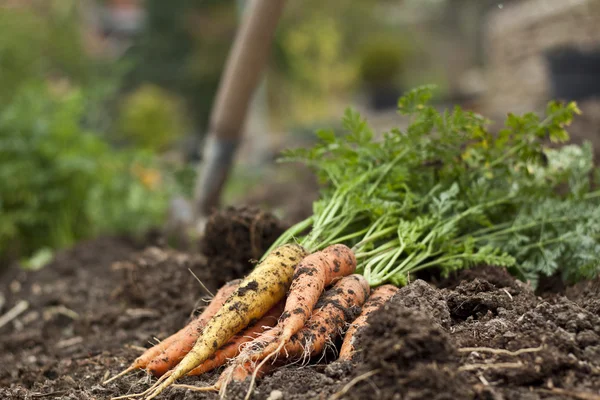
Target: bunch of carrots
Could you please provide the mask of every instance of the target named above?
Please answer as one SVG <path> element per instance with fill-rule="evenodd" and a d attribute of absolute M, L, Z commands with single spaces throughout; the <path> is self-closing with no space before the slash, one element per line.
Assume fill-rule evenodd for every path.
<path fill-rule="evenodd" d="M 159 379 L 145 392 L 119 398 L 140 397 L 151 400 L 172 385 L 198 390 L 225 391 L 229 382 L 250 379 L 249 397 L 256 379 L 280 365 L 319 356 L 343 334 L 339 360 L 350 360 L 355 352 L 355 337 L 359 328 L 365 325 L 369 314 L 381 308 L 408 279 L 410 273 L 437 266 L 445 273 L 479 264 L 513 267 L 528 279 L 563 268 L 563 274 L 588 277 L 599 273 L 600 245 L 600 191 L 592 192 L 588 177 L 591 166 L 580 161 L 587 150 L 573 147 L 555 153 L 544 148 L 545 140 L 566 141 L 564 127 L 577 111 L 575 104 L 550 104 L 545 121 L 528 114 L 522 117 L 509 116 L 506 129 L 496 138 L 484 129 L 487 121 L 475 114 L 456 109 L 451 113 L 440 114 L 429 104 L 429 87 L 414 89 L 399 101 L 399 110 L 413 121 L 405 133 L 394 129 L 378 141 L 358 112 L 347 111 L 343 122 L 349 134 L 341 138 L 326 130 L 318 133 L 321 142 L 312 148 L 286 152 L 286 159 L 310 165 L 325 184 L 311 216 L 287 230 L 264 255 L 252 272 L 242 280 L 232 281 L 220 289 L 204 312 L 187 326 L 142 354 L 130 367 L 107 382 L 133 370 L 143 369 Z M 214 386 L 201 388 L 175 384 L 181 377 L 198 375 L 225 366 Z"/>
<path fill-rule="evenodd" d="M 244 279 L 230 282 L 221 288 L 201 315 L 181 330 L 146 351 L 125 370 L 104 383 L 109 382 L 133 370 L 143 369 L 159 378 L 146 392 L 114 398 L 119 399 L 135 397 L 153 398 L 184 376 L 196 376 L 228 364 L 218 380 L 213 386 L 202 388 L 174 385 L 196 390 L 225 391 L 229 382 L 251 378 L 250 395 L 255 380 L 279 365 L 295 360 L 305 360 L 322 353 L 350 324 L 339 359 L 350 360 L 354 351 L 354 335 L 358 327 L 365 324 L 367 316 L 394 294 L 397 288 L 392 285 L 380 286 L 371 293 L 371 286 L 364 276 L 355 273 L 357 266 L 356 253 L 362 251 L 379 237 L 370 230 L 355 231 L 355 224 L 366 219 L 365 209 L 356 208 L 348 199 L 367 179 L 361 179 L 336 190 L 335 199 L 321 208 L 316 208 L 313 217 L 294 226 L 284 233 L 265 254 L 256 267 Z M 356 242 L 359 235 L 362 239 L 351 248 L 344 243 Z M 310 233 L 300 236 L 308 227 Z M 372 176 L 382 171 L 377 169 Z"/>
<path fill-rule="evenodd" d="M 232 281 L 221 287 L 203 313 L 178 332 L 146 351 L 123 372 L 105 382 L 109 382 L 133 370 L 142 369 L 159 378 L 147 391 L 136 395 L 123 396 L 118 398 L 139 397 L 153 398 L 182 377 L 200 375 L 229 363 L 213 386 L 202 388 L 179 385 L 175 386 L 198 390 L 224 391 L 230 381 L 243 381 L 250 377 L 252 382 L 277 366 L 295 360 L 307 359 L 322 353 L 350 323 L 339 356 L 340 360 L 350 360 L 355 350 L 354 345 L 356 329 L 365 324 L 367 316 L 395 294 L 397 288 L 392 285 L 383 285 L 372 291 L 364 276 L 354 273 L 357 265 L 353 250 L 342 244 L 335 244 L 310 254 L 301 245 L 287 244 L 277 247 L 265 256 L 261 263 L 244 279 Z"/>

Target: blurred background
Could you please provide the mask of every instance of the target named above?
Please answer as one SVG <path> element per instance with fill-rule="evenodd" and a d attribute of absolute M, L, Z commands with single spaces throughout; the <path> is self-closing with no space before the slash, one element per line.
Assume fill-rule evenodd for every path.
<path fill-rule="evenodd" d="M 45 265 L 55 250 L 98 235 L 142 235 L 153 229 L 166 229 L 181 200 L 191 198 L 213 101 L 246 1 L 242 0 L 0 0 L 0 264 L 19 258 L 29 269 Z M 278 26 L 267 67 L 251 105 L 240 150 L 224 195 L 224 204 L 251 204 L 266 207 L 291 222 L 309 213 L 317 188 L 310 175 L 294 166 L 279 165 L 273 161 L 281 148 L 309 144 L 316 128 L 337 128 L 345 107 L 356 107 L 379 132 L 399 125 L 395 104 L 404 91 L 422 84 L 436 84 L 439 107 L 458 105 L 481 113 L 495 121 L 503 121 L 507 112 L 543 112 L 546 102 L 553 98 L 577 100 L 583 112 L 570 129 L 575 141 L 591 140 L 600 156 L 600 0 L 333 0 L 288 1 Z"/>

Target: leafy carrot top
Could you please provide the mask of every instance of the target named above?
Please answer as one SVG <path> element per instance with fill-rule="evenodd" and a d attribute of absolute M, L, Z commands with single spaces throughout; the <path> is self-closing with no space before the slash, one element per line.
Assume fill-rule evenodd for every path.
<path fill-rule="evenodd" d="M 286 233 L 278 243 L 300 236 L 304 229 L 312 227 L 311 234 L 298 238 L 302 243 L 318 249 L 338 241 L 353 246 L 360 263 L 360 270 L 374 287 L 387 282 L 404 285 L 411 272 L 431 267 L 440 268 L 445 273 L 479 264 L 505 266 L 535 285 L 540 276 L 560 272 L 565 279 L 574 280 L 596 276 L 600 267 L 600 192 L 591 190 L 594 169 L 590 144 L 579 145 L 567 144 L 570 136 L 565 129 L 579 111 L 575 103 L 549 102 L 544 119 L 531 112 L 520 116 L 509 114 L 502 129 L 494 134 L 488 129 L 490 121 L 478 114 L 457 108 L 439 111 L 431 104 L 432 86 L 414 89 L 398 101 L 398 113 L 410 120 L 407 128 L 376 134 L 358 112 L 347 108 L 343 119 L 344 135 L 337 134 L 330 130 L 317 131 L 318 143 L 312 147 L 284 151 L 282 162 L 303 162 L 314 170 L 322 184 L 321 198 L 314 204 L 314 215 Z M 558 149 L 550 148 L 552 143 L 564 144 Z"/>

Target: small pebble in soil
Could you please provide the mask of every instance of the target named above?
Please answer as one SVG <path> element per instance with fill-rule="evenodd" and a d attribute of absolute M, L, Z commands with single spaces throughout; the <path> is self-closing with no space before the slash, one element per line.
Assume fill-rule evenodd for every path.
<path fill-rule="evenodd" d="M 266 399 L 269 400 L 278 400 L 283 399 L 283 393 L 279 390 L 272 390 L 270 393 L 268 398 Z"/>

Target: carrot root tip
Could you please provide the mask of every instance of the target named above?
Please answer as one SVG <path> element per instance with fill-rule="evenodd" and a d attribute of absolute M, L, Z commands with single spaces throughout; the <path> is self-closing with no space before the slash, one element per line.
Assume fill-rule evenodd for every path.
<path fill-rule="evenodd" d="M 175 384 L 171 386 L 174 388 L 180 388 L 194 391 L 203 392 L 212 391 L 214 392 L 219 390 L 218 386 L 214 385 L 211 386 L 201 387 L 191 385 L 183 384 Z"/>
<path fill-rule="evenodd" d="M 154 398 L 160 394 L 167 388 L 172 385 L 175 381 L 175 380 L 170 374 L 169 377 L 163 382 L 157 381 L 150 390 L 154 390 L 146 397 L 146 400 L 149 400 Z M 163 375 L 164 378 L 167 375 Z"/>
<path fill-rule="evenodd" d="M 273 356 L 278 355 L 285 345 L 285 341 L 281 341 L 281 342 L 274 351 L 270 352 L 258 365 L 254 370 L 252 374 L 250 384 L 245 397 L 244 400 L 249 400 L 254 388 L 255 383 L 259 372 L 265 363 Z"/>
<path fill-rule="evenodd" d="M 130 366 L 116 375 L 102 382 L 102 385 L 105 385 L 119 378 L 136 369 L 134 366 Z"/>
<path fill-rule="evenodd" d="M 170 370 L 169 373 L 164 375 L 156 381 L 153 385 L 143 392 L 140 393 L 127 395 L 111 398 L 111 400 L 122 400 L 132 398 L 141 397 L 147 394 L 153 390 L 165 379 L 170 375 Z"/>

